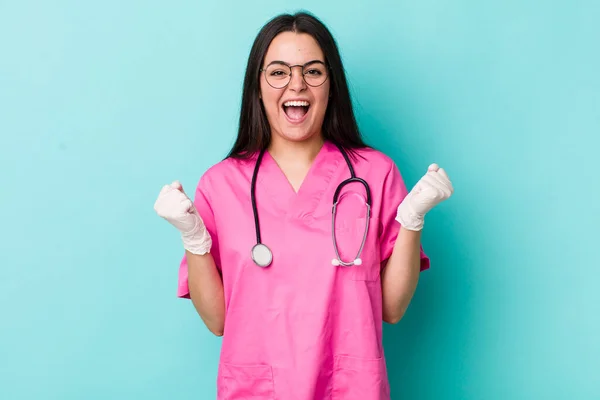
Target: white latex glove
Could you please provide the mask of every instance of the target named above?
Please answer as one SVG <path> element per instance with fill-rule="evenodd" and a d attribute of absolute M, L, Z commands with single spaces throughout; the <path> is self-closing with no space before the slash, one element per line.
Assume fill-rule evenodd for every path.
<path fill-rule="evenodd" d="M 431 164 L 428 169 L 427 173 L 420 179 L 398 207 L 396 220 L 406 229 L 415 231 L 422 230 L 424 223 L 424 217 L 434 206 L 447 199 L 451 196 L 454 190 L 451 182 L 445 171 L 436 164 Z"/>
<path fill-rule="evenodd" d="M 212 240 L 202 220 L 193 203 L 184 192 L 182 186 L 177 180 L 169 185 L 165 185 L 160 192 L 154 206 L 156 213 L 161 217 L 165 219 L 180 231 L 185 249 L 194 254 L 204 254 L 210 251 L 212 244 Z"/>

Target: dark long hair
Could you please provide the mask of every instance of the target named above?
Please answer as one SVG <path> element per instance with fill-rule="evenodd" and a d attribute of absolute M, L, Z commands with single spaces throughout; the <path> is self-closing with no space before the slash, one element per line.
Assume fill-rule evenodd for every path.
<path fill-rule="evenodd" d="M 270 144 L 271 136 L 270 126 L 264 109 L 259 97 L 259 87 L 260 70 L 266 53 L 271 42 L 279 33 L 286 32 L 305 33 L 311 35 L 317 42 L 325 55 L 325 62 L 330 68 L 330 87 L 331 95 L 324 118 L 322 129 L 324 139 L 330 141 L 335 144 L 350 152 L 358 148 L 368 147 L 363 141 L 355 117 L 343 65 L 336 42 L 329 30 L 321 21 L 314 16 L 306 12 L 300 12 L 293 14 L 281 14 L 268 21 L 259 32 L 250 51 L 245 74 L 237 138 L 227 158 L 246 158 L 257 152 L 267 148 Z"/>

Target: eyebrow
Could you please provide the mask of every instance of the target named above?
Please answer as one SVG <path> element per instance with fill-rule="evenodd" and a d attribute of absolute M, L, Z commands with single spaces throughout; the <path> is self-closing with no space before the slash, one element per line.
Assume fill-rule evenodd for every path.
<path fill-rule="evenodd" d="M 305 65 L 313 63 L 321 63 L 325 64 L 325 61 L 317 59 L 313 60 L 312 60 L 300 65 Z M 288 65 L 292 65 L 291 64 L 281 60 L 274 60 L 267 64 L 268 65 L 275 63 Z"/>

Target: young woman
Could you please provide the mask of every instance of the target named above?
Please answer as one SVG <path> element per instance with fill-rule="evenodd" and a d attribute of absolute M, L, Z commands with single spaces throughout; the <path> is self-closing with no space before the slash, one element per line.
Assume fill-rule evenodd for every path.
<path fill-rule="evenodd" d="M 252 47 L 247 66 L 237 140 L 227 158 L 210 168 L 200 179 L 192 202 L 177 181 L 161 189 L 154 209 L 181 232 L 185 254 L 180 265 L 178 296 L 190 299 L 209 330 L 223 339 L 217 382 L 218 399 L 335 399 L 382 400 L 390 398 L 382 339 L 382 322 L 395 323 L 401 319 L 414 293 L 420 272 L 430 266 L 419 240 L 426 213 L 454 192 L 445 171 L 433 163 L 409 194 L 396 165 L 389 157 L 363 143 L 356 123 L 342 63 L 336 44 L 328 29 L 314 16 L 303 13 L 275 17 L 262 28 Z"/>

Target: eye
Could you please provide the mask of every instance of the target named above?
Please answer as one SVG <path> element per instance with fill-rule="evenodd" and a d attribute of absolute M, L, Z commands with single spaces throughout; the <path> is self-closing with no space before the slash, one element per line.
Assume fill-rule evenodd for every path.
<path fill-rule="evenodd" d="M 317 69 L 309 69 L 306 74 L 311 75 L 319 76 L 322 75 L 322 71 L 321 71 Z"/>

